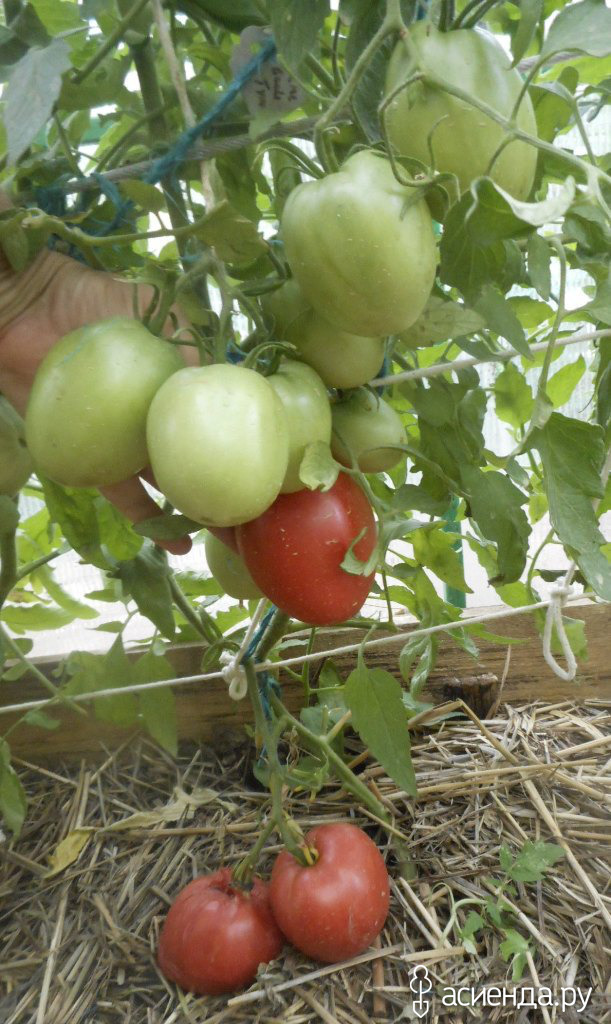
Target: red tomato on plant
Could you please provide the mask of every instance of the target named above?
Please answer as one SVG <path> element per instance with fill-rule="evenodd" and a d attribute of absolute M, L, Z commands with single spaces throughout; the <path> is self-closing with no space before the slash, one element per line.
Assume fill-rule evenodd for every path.
<path fill-rule="evenodd" d="M 161 932 L 158 953 L 158 963 L 164 975 L 183 989 L 201 994 L 217 995 L 245 987 L 254 980 L 259 964 L 266 963 L 278 956 L 283 946 L 283 938 L 272 915 L 268 899 L 268 888 L 262 880 L 256 878 L 250 891 L 232 887 L 232 873 L 229 867 L 211 874 L 197 878 L 183 889 L 171 907 Z"/>
<path fill-rule="evenodd" d="M 294 946 L 313 959 L 333 963 L 357 955 L 367 948 L 383 927 L 389 909 L 389 879 L 383 858 L 372 840 L 359 828 L 350 824 L 332 824 L 315 827 L 305 837 L 306 845 L 318 851 L 318 859 L 312 866 L 304 867 L 287 851 L 280 853 L 274 865 L 269 888 L 270 903 L 277 922 L 286 937 Z"/>
<path fill-rule="evenodd" d="M 355 556 L 364 562 L 375 549 L 377 534 L 372 508 L 362 490 L 346 473 L 342 473 L 327 493 L 305 489 L 289 494 L 281 494 L 261 516 L 236 528 L 240 552 L 257 586 L 279 608 L 296 619 L 316 626 L 343 622 L 358 612 L 369 593 L 374 574 L 366 576 L 349 574 L 340 566 L 350 546 L 362 530 L 366 531 L 354 547 Z"/>

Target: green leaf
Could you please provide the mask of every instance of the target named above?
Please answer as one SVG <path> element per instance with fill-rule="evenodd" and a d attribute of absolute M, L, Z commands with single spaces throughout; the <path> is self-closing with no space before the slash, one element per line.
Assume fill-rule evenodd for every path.
<path fill-rule="evenodd" d="M 345 701 L 352 714 L 352 721 L 361 738 L 396 784 L 411 796 L 417 797 L 417 787 L 411 758 L 407 711 L 403 702 L 401 686 L 391 674 L 381 669 L 368 669 L 362 664 L 349 675 L 345 685 Z"/>
<path fill-rule="evenodd" d="M 0 739 L 0 813 L 5 824 L 15 837 L 19 836 L 25 818 L 27 807 L 27 800 L 25 791 L 11 763 L 10 756 L 10 749 L 6 741 Z"/>
<path fill-rule="evenodd" d="M 36 579 L 42 582 L 48 594 L 59 607 L 70 613 L 72 619 L 92 619 L 97 618 L 99 614 L 98 610 L 75 599 L 60 586 L 55 579 L 52 570 L 47 566 L 43 566 L 35 572 Z"/>
<path fill-rule="evenodd" d="M 411 511 L 416 510 L 432 516 L 442 516 L 446 511 L 448 502 L 445 498 L 441 500 L 435 498 L 420 485 L 404 484 L 397 488 L 392 495 L 392 506 L 398 511 Z"/>
<path fill-rule="evenodd" d="M 530 947 L 528 941 L 518 932 L 514 929 L 507 927 L 504 931 L 505 937 L 504 941 L 500 943 L 499 948 L 501 955 L 506 962 L 513 958 L 514 962 L 513 973 L 513 980 L 517 980 L 521 977 L 524 965 L 526 962 L 526 956 L 530 951 Z"/>
<path fill-rule="evenodd" d="M 165 208 L 165 199 L 162 191 L 152 185 L 145 182 L 134 179 L 124 181 L 120 182 L 119 187 L 121 192 L 126 198 L 131 200 L 139 206 L 144 212 L 159 212 Z"/>
<path fill-rule="evenodd" d="M 419 563 L 429 568 L 440 579 L 449 585 L 465 593 L 472 593 L 471 588 L 465 583 L 462 561 L 454 547 L 456 543 L 456 537 L 439 529 L 415 531 L 410 538 L 413 545 L 415 556 Z"/>
<path fill-rule="evenodd" d="M 538 233 L 532 233 L 528 240 L 527 256 L 528 260 L 528 272 L 532 285 L 543 299 L 549 300 L 551 293 L 551 265 L 552 249 L 548 242 Z"/>
<path fill-rule="evenodd" d="M 181 514 L 163 514 L 142 521 L 135 525 L 135 532 L 153 540 L 173 540 L 195 532 L 202 531 L 202 525 Z"/>
<path fill-rule="evenodd" d="M 595 297 L 588 305 L 579 310 L 579 313 L 585 313 L 592 317 L 595 321 L 607 326 L 611 326 L 611 280 L 609 278 L 598 285 Z"/>
<path fill-rule="evenodd" d="M 43 25 L 52 36 L 56 36 L 63 32 L 67 32 L 73 29 L 82 27 L 83 23 L 79 15 L 79 9 L 77 5 L 69 0 L 30 0 L 31 5 L 35 10 Z"/>
<path fill-rule="evenodd" d="M 307 4 L 300 0 L 275 0 L 270 6 L 270 13 L 274 37 L 280 54 L 290 69 L 296 69 L 308 53 L 312 51 L 317 45 L 320 31 L 329 12 L 329 0 L 308 0 Z"/>
<path fill-rule="evenodd" d="M 476 310 L 484 317 L 489 327 L 496 333 L 507 340 L 516 351 L 528 358 L 530 354 L 530 350 L 523 327 L 518 319 L 511 306 L 498 290 L 491 285 L 486 285 L 482 291 L 475 305 Z"/>
<path fill-rule="evenodd" d="M 14 217 L 9 220 L 0 223 L 0 245 L 12 269 L 18 273 L 25 269 L 30 259 L 28 237 L 22 226 L 18 217 Z"/>
<path fill-rule="evenodd" d="M 61 76 L 71 65 L 68 43 L 63 39 L 56 39 L 43 48 L 34 45 L 14 66 L 3 96 L 5 102 L 4 119 L 7 137 L 7 160 L 9 165 L 14 165 L 36 137 L 39 131 L 45 127 L 61 89 Z"/>
<path fill-rule="evenodd" d="M 119 564 L 117 571 L 127 594 L 134 599 L 140 612 L 152 621 L 163 635 L 172 640 L 175 633 L 175 626 L 172 600 L 169 581 L 169 570 L 165 553 L 151 545 L 144 548 L 134 559 Z"/>
<path fill-rule="evenodd" d="M 543 15 L 543 0 L 521 0 L 520 7 L 520 18 L 517 29 L 512 40 L 513 67 L 517 64 L 528 50 L 532 42 L 539 23 Z"/>
<path fill-rule="evenodd" d="M 97 492 L 83 488 L 65 488 L 39 474 L 50 519 L 58 524 L 64 536 L 74 550 L 86 561 L 106 569 L 108 564 L 100 549 L 99 527 L 96 512 L 96 504 Z"/>
<path fill-rule="evenodd" d="M 496 379 L 493 386 L 496 411 L 498 418 L 518 429 L 530 421 L 534 403 L 532 392 L 523 374 L 517 369 L 513 363 L 508 363 Z"/>
<path fill-rule="evenodd" d="M 576 360 L 561 367 L 547 382 L 546 391 L 548 397 L 556 408 L 562 406 L 568 402 L 572 395 L 575 388 L 585 372 L 586 366 L 583 356 L 579 356 Z"/>
<path fill-rule="evenodd" d="M 470 334 L 485 326 L 485 321 L 481 315 L 459 303 L 445 300 L 431 295 L 424 310 L 412 326 L 398 336 L 398 345 L 410 347 L 428 346 L 438 342 Z"/>
<path fill-rule="evenodd" d="M 534 85 L 529 90 L 534 107 L 537 125 L 537 134 L 543 141 L 552 142 L 558 134 L 566 130 L 574 119 L 575 105 L 575 95 L 579 81 L 579 76 L 577 71 L 572 65 L 562 69 L 557 81 L 541 81 Z M 546 161 L 549 154 L 545 154 Z"/>
<path fill-rule="evenodd" d="M 557 845 L 540 841 L 535 842 L 526 841 L 507 872 L 514 881 L 529 883 L 533 883 L 543 880 L 549 868 L 565 857 L 565 851 Z"/>
<path fill-rule="evenodd" d="M 208 245 L 214 247 L 219 259 L 232 263 L 249 262 L 267 250 L 267 244 L 258 232 L 255 224 L 249 219 L 241 214 L 226 201 L 221 201 L 207 216 L 203 224 L 194 232 L 197 237 Z"/>
<path fill-rule="evenodd" d="M 611 11 L 606 5 L 595 0 L 582 0 L 582 2 L 570 4 L 563 9 L 552 24 L 540 53 L 548 55 L 562 51 L 579 51 L 597 57 L 608 57 L 611 34 Z"/>
<path fill-rule="evenodd" d="M 174 757 L 176 756 L 178 741 L 175 697 L 171 686 L 142 692 L 138 695 L 140 711 L 146 727 L 151 736 Z M 175 673 L 170 662 L 164 657 L 149 651 L 133 664 L 133 683 L 161 681 L 175 677 Z"/>
<path fill-rule="evenodd" d="M 38 727 L 50 731 L 54 730 L 59 727 L 60 723 L 59 719 L 55 719 L 40 709 L 32 709 L 24 715 L 24 720 L 27 725 Z"/>
<path fill-rule="evenodd" d="M 593 499 L 602 496 L 601 471 L 606 452 L 603 430 L 598 426 L 553 413 L 543 428 L 536 428 L 530 436 L 530 445 L 539 451 L 544 471 L 544 485 L 548 500 L 551 523 L 564 546 L 570 549 L 588 582 L 601 597 L 611 601 L 611 567 L 600 546 L 606 543 L 598 525 L 592 504 Z"/>
<path fill-rule="evenodd" d="M 328 491 L 336 481 L 341 468 L 340 464 L 332 456 L 329 444 L 322 441 L 316 441 L 307 445 L 299 469 L 299 478 L 306 488 L 313 490 Z"/>
<path fill-rule="evenodd" d="M 498 576 L 491 582 L 508 583 L 518 580 L 526 564 L 530 527 L 526 516 L 521 506 L 527 501 L 526 496 L 503 474 L 496 471 L 482 472 L 474 467 L 463 467 L 462 479 L 468 491 L 471 514 L 484 536 L 496 544 L 498 551 Z"/>
<path fill-rule="evenodd" d="M 12 630 L 17 633 L 45 630 L 55 630 L 72 622 L 74 617 L 71 611 L 56 607 L 51 607 L 38 603 L 34 605 L 12 605 L 8 604 L 4 606 L 2 616 L 4 623 Z"/>
<path fill-rule="evenodd" d="M 466 219 L 469 236 L 473 244 L 488 246 L 500 240 L 519 237 L 532 232 L 533 228 L 542 226 L 561 218 L 570 207 L 575 197 L 575 183 L 573 178 L 567 177 L 561 186 L 549 190 L 547 199 L 532 203 L 521 201 L 516 199 L 497 185 L 489 178 L 479 178 L 472 187 L 476 198 L 468 212 Z"/>

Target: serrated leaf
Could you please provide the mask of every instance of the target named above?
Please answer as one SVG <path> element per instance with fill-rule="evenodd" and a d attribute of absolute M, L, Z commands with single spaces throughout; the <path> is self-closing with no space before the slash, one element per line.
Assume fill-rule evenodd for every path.
<path fill-rule="evenodd" d="M 119 186 L 120 191 L 126 198 L 131 200 L 137 204 L 143 210 L 147 212 L 159 212 L 165 208 L 165 199 L 161 190 L 146 182 L 133 179 L 122 181 Z"/>
<path fill-rule="evenodd" d="M 471 514 L 484 536 L 496 544 L 498 552 L 498 576 L 494 582 L 509 583 L 518 580 L 525 566 L 530 528 L 527 518 L 521 506 L 527 501 L 526 497 L 504 474 L 494 471 L 484 473 L 475 467 L 463 467 L 462 479 L 468 491 Z"/>
<path fill-rule="evenodd" d="M 417 797 L 417 788 L 411 757 L 408 724 L 408 714 L 402 699 L 402 690 L 397 680 L 386 671 L 379 669 L 368 669 L 362 664 L 349 675 L 345 685 L 345 701 L 352 714 L 352 722 L 364 742 L 396 784 L 411 796 Z"/>
<path fill-rule="evenodd" d="M 175 630 L 172 599 L 169 581 L 169 570 L 165 554 L 150 544 L 142 550 L 134 559 L 120 563 L 117 572 L 128 595 L 133 598 L 142 614 L 151 620 L 161 633 L 169 639 L 174 638 Z"/>
<path fill-rule="evenodd" d="M 517 369 L 513 363 L 509 363 L 495 380 L 493 387 L 496 412 L 498 418 L 518 429 L 530 421 L 534 403 L 532 392 L 523 374 Z"/>
<path fill-rule="evenodd" d="M 415 556 L 419 563 L 427 567 L 441 580 L 451 586 L 465 593 L 472 593 L 471 588 L 465 582 L 463 565 L 458 553 L 454 548 L 456 537 L 439 529 L 415 531 L 410 538 L 413 545 Z"/>
<path fill-rule="evenodd" d="M 258 232 L 255 224 L 236 210 L 226 201 L 221 201 L 207 216 L 203 224 L 199 226 L 195 232 L 196 236 L 210 246 L 214 247 L 219 258 L 230 263 L 250 262 L 267 250 L 267 244 Z"/>
<path fill-rule="evenodd" d="M 609 52 L 609 40 L 611 36 L 611 11 L 606 5 L 595 0 L 582 0 L 582 2 L 570 4 L 563 9 L 552 24 L 543 45 L 541 53 L 547 55 L 563 51 L 578 51 L 597 57 L 606 57 Z"/>
<path fill-rule="evenodd" d="M 438 342 L 470 334 L 485 326 L 485 319 L 475 311 L 459 303 L 445 300 L 431 295 L 424 310 L 412 326 L 398 336 L 398 344 L 410 347 L 428 346 Z"/>
<path fill-rule="evenodd" d="M 73 622 L 73 617 L 72 613 L 61 608 L 48 606 L 38 603 L 31 605 L 5 605 L 3 611 L 3 621 L 10 629 L 17 633 L 45 630 L 54 630 Z"/>
<path fill-rule="evenodd" d="M 336 481 L 341 469 L 340 465 L 333 457 L 329 444 L 322 441 L 317 441 L 307 445 L 299 468 L 299 478 L 306 488 L 313 490 L 328 491 Z"/>
<path fill-rule="evenodd" d="M 55 719 L 40 709 L 33 709 L 25 714 L 24 721 L 27 725 L 45 729 L 45 730 L 52 731 L 59 727 L 60 723 L 59 719 Z"/>
<path fill-rule="evenodd" d="M 592 504 L 593 499 L 602 496 L 601 471 L 606 452 L 604 434 L 599 426 L 567 417 L 559 413 L 553 413 L 543 428 L 536 428 L 530 436 L 530 445 L 538 450 L 544 469 L 544 486 L 548 501 L 551 522 L 562 544 L 571 550 L 582 572 L 596 593 L 607 600 L 611 600 L 611 566 L 600 547 L 606 542 L 599 528 Z"/>
<path fill-rule="evenodd" d="M 532 232 L 533 228 L 542 226 L 559 219 L 564 215 L 574 201 L 576 189 L 574 179 L 568 176 L 561 185 L 549 190 L 546 199 L 533 203 L 517 200 L 489 178 L 480 178 L 472 185 L 472 191 L 476 198 L 467 215 L 468 232 L 473 243 L 488 246 L 500 240 L 519 237 Z"/>
<path fill-rule="evenodd" d="M 329 12 L 329 0 L 308 0 L 307 4 L 299 0 L 275 0 L 270 6 L 270 13 L 274 37 L 280 54 L 284 59 L 289 68 L 297 68 L 307 54 L 315 48 L 326 17 Z"/>
<path fill-rule="evenodd" d="M 547 382 L 546 391 L 548 397 L 556 408 L 560 407 L 568 402 L 586 370 L 586 365 L 583 356 L 579 356 L 578 358 L 560 368 Z"/>
<path fill-rule="evenodd" d="M 517 29 L 512 40 L 513 67 L 517 64 L 528 50 L 533 40 L 538 25 L 543 15 L 543 0 L 521 0 L 520 7 L 520 18 Z"/>
<path fill-rule="evenodd" d="M 194 532 L 198 532 L 202 529 L 202 525 L 181 514 L 163 514 L 142 521 L 135 525 L 134 529 L 136 533 L 153 540 L 173 540 Z"/>
<path fill-rule="evenodd" d="M 64 39 L 56 39 L 43 48 L 35 46 L 28 50 L 13 68 L 4 95 L 5 104 L 4 118 L 7 136 L 7 163 L 13 165 L 31 144 L 40 130 L 45 127 L 60 92 L 62 75 L 71 65 L 69 46 Z"/>
<path fill-rule="evenodd" d="M 483 289 L 475 305 L 476 310 L 483 316 L 489 326 L 494 332 L 508 341 L 516 351 L 528 358 L 530 354 L 530 348 L 523 328 L 511 306 L 501 293 L 489 283 Z"/>

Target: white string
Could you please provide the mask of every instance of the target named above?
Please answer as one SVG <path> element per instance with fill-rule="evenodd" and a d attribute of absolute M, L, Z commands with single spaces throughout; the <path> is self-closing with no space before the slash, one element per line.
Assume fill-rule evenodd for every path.
<path fill-rule="evenodd" d="M 234 655 L 227 651 L 221 652 L 220 661 L 224 666 L 220 674 L 228 685 L 228 694 L 231 699 L 237 701 L 242 700 L 246 696 L 248 683 L 245 669 L 242 662 L 254 634 L 265 611 L 267 600 L 263 599 L 259 601 L 238 652 Z"/>
<path fill-rule="evenodd" d="M 468 616 L 455 621 L 434 626 L 402 631 L 392 635 L 272 662 L 268 661 L 254 665 L 254 671 L 258 673 L 317 661 L 342 654 L 347 654 L 382 646 L 390 646 L 417 637 L 421 637 L 441 632 L 450 632 L 456 629 L 549 608 L 552 599 L 517 608 L 504 607 L 500 610 L 473 617 Z M 212 681 L 226 678 L 228 665 L 224 670 L 145 683 L 110 688 L 89 693 L 78 694 L 65 699 L 71 703 L 81 703 L 128 693 L 144 692 L 168 686 L 177 687 Z M 22 712 L 59 704 L 57 697 L 53 697 L 10 705 L 0 706 L 0 715 Z M 587 606 L 608 602 L 592 601 L 579 595 L 574 595 L 565 599 L 566 604 L 579 602 Z"/>
<path fill-rule="evenodd" d="M 463 369 L 487 363 L 508 361 L 519 356 L 514 349 L 507 349 L 482 358 L 467 356 L 445 363 L 439 363 L 429 367 L 425 367 L 380 377 L 370 382 L 371 387 L 383 385 L 389 385 L 415 379 L 432 378 L 448 372 L 456 372 Z M 611 329 L 579 333 L 556 340 L 555 348 L 582 343 L 601 338 L 611 336 Z M 530 349 L 533 353 L 546 350 L 549 342 L 545 341 L 531 345 Z"/>
<path fill-rule="evenodd" d="M 572 594 L 571 584 L 577 567 L 576 562 L 572 561 L 567 570 L 561 585 L 550 592 L 550 604 L 547 611 L 543 636 L 543 653 L 545 661 L 558 677 L 566 681 L 573 681 L 577 672 L 577 663 L 565 631 L 562 614 L 562 608 Z M 566 660 L 567 666 L 566 670 L 561 667 L 551 651 L 552 634 L 554 625 L 560 646 Z M 605 490 L 611 469 L 611 449 L 607 454 L 601 477 L 601 491 Z M 592 503 L 595 513 L 599 506 L 602 498 L 596 498 Z"/>

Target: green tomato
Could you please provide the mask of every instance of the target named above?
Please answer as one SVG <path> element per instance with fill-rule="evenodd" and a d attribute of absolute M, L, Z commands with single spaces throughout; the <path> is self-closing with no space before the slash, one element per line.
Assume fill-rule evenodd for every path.
<path fill-rule="evenodd" d="M 452 172 L 458 177 L 461 192 L 467 190 L 473 180 L 487 173 L 490 160 L 506 135 L 505 129 L 477 109 L 437 87 L 418 81 L 399 92 L 387 109 L 388 140 L 399 155 L 416 159 L 430 166 L 429 140 L 430 136 L 437 172 Z M 473 29 L 440 32 L 429 23 L 423 21 L 409 27 L 410 40 L 418 60 L 412 60 L 404 43 L 398 43 L 389 62 L 386 83 L 387 95 L 418 70 L 444 80 L 481 100 L 505 117 L 509 118 L 523 83 L 519 70 L 510 67 L 510 61 L 501 46 L 492 36 Z M 518 199 L 527 199 L 532 188 L 537 160 L 537 148 L 521 141 L 514 141 L 505 147 L 489 174 L 497 184 Z M 533 135 L 537 135 L 535 115 L 530 97 L 526 95 L 521 103 L 517 118 L 517 127 Z"/>
<path fill-rule="evenodd" d="M 400 416 L 387 402 L 368 391 L 361 389 L 332 407 L 333 428 L 332 452 L 336 460 L 347 466 L 351 466 L 350 452 L 355 458 L 362 472 L 375 473 L 387 471 L 407 457 L 405 453 L 388 446 L 403 445 L 407 442 L 406 432 Z"/>
<path fill-rule="evenodd" d="M 309 307 L 296 281 L 292 278 L 274 292 L 265 296 L 262 303 L 265 312 L 272 315 L 275 321 L 276 335 L 295 345 L 304 361 L 316 371 L 327 387 L 348 389 L 360 386 L 375 378 L 383 364 L 385 348 L 384 339 L 359 336 L 340 330 Z"/>
<path fill-rule="evenodd" d="M 29 478 L 33 470 L 33 463 L 25 441 L 25 435 L 24 422 L 8 400 L 0 395 L 0 495 L 13 496 L 22 488 Z"/>
<path fill-rule="evenodd" d="M 47 476 L 66 486 L 81 487 L 112 485 L 131 477 L 149 463 L 146 445 L 146 417 L 153 396 L 165 380 L 184 365 L 180 352 L 169 343 L 152 335 L 138 320 L 116 317 L 75 330 L 57 342 L 40 365 L 35 378 L 26 413 L 26 438 L 35 466 Z"/>
<path fill-rule="evenodd" d="M 256 599 L 264 596 L 254 582 L 245 564 L 240 556 L 211 533 L 207 533 L 204 541 L 206 560 L 210 571 L 225 593 L 231 597 L 240 600 Z"/>
<path fill-rule="evenodd" d="M 267 379 L 282 402 L 287 417 L 289 450 L 288 466 L 281 489 L 281 493 L 290 493 L 300 490 L 304 486 L 299 475 L 299 469 L 307 446 L 313 442 L 320 441 L 330 444 L 331 438 L 331 410 L 325 386 L 318 374 L 308 365 L 292 360 L 283 360 L 277 372 Z"/>
<path fill-rule="evenodd" d="M 205 525 L 232 526 L 254 519 L 265 511 L 278 495 L 286 473 L 289 449 L 287 420 L 282 403 L 266 379 L 253 370 L 230 364 L 215 364 L 210 366 L 186 368 L 173 375 L 158 391 L 150 407 L 147 426 L 147 438 L 151 464 L 158 485 L 174 506 L 187 516 Z"/>
<path fill-rule="evenodd" d="M 435 241 L 430 213 L 424 198 L 406 205 L 414 191 L 397 183 L 388 160 L 370 151 L 361 151 L 350 157 L 338 172 L 299 186 L 290 194 L 283 212 L 281 225 L 287 259 L 306 299 L 318 314 L 343 331 L 374 338 L 404 330 L 416 320 L 425 305 L 433 286 L 437 260 Z"/>

